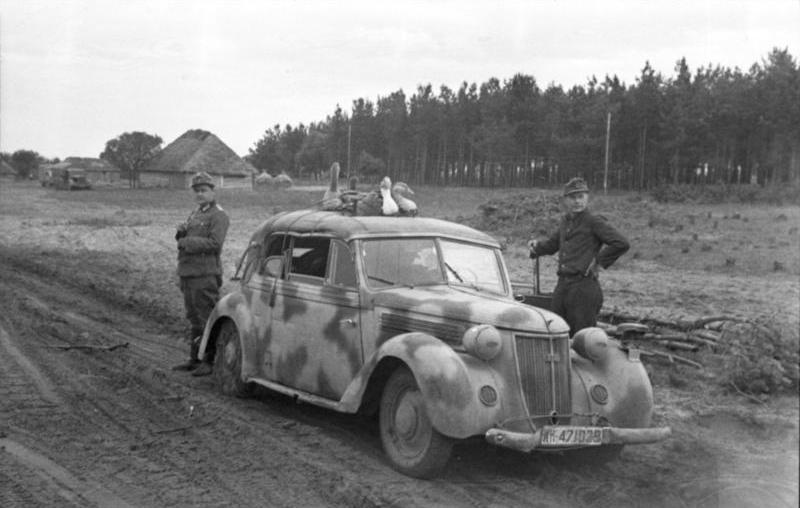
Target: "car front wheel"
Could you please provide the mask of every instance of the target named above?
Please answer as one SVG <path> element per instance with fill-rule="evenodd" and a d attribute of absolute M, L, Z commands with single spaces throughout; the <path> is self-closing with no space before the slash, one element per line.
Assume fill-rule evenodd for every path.
<path fill-rule="evenodd" d="M 241 344 L 238 331 L 234 323 L 226 320 L 221 326 L 216 343 L 216 351 L 214 361 L 214 371 L 220 391 L 224 394 L 240 397 L 245 397 L 249 395 L 251 390 L 251 384 L 242 380 L 242 355 Z"/>
<path fill-rule="evenodd" d="M 435 476 L 446 465 L 452 450 L 453 440 L 439 433 L 432 425 L 426 411 L 422 394 L 411 371 L 404 366 L 393 372 L 384 388 L 381 399 L 379 416 L 380 432 L 384 449 L 394 468 L 407 475 L 418 478 L 429 478 Z"/>

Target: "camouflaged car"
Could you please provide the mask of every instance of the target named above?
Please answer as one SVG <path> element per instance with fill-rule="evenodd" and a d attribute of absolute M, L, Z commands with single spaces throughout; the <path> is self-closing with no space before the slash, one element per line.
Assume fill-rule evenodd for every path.
<path fill-rule="evenodd" d="M 392 466 L 414 477 L 432 477 L 446 465 L 454 441 L 478 435 L 494 444 L 527 452 L 534 450 L 558 451 L 579 448 L 614 456 L 624 444 L 653 442 L 666 438 L 669 428 L 650 428 L 653 399 L 649 378 L 634 351 L 628 351 L 597 328 L 584 329 L 571 339 L 566 324 L 558 315 L 515 299 L 499 244 L 488 235 L 462 225 L 430 218 L 356 217 L 326 211 L 297 211 L 274 215 L 255 231 L 236 271 L 240 286 L 219 301 L 206 324 L 200 355 L 213 355 L 215 375 L 223 392 L 243 397 L 254 383 L 316 405 L 347 413 L 377 411 L 381 440 Z"/>

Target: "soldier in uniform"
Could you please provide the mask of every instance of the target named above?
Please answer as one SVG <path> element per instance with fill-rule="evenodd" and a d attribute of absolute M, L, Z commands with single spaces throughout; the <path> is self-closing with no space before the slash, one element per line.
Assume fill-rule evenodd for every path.
<path fill-rule="evenodd" d="M 229 225 L 229 218 L 223 209 L 216 203 L 213 178 L 205 171 L 192 176 L 191 184 L 198 207 L 190 215 L 186 222 L 179 225 L 175 235 L 178 251 L 178 267 L 177 272 L 180 279 L 179 285 L 184 298 L 186 317 L 189 322 L 186 338 L 190 344 L 189 360 L 172 368 L 176 370 L 191 371 L 193 376 L 202 376 L 212 374 L 212 359 L 207 354 L 205 362 L 200 362 L 197 357 L 200 342 L 208 316 L 219 298 L 219 291 L 222 281 L 222 266 L 220 256 Z"/>
<path fill-rule="evenodd" d="M 553 294 L 552 310 L 564 318 L 569 326 L 571 336 L 584 327 L 596 326 L 597 318 L 603 302 L 603 295 L 598 280 L 600 271 L 609 267 L 630 248 L 628 241 L 601 216 L 590 213 L 588 209 L 589 188 L 582 178 L 573 178 L 565 185 L 563 196 L 566 211 L 556 232 L 543 241 L 532 240 L 528 243 L 531 258 L 558 253 L 558 281 Z"/>

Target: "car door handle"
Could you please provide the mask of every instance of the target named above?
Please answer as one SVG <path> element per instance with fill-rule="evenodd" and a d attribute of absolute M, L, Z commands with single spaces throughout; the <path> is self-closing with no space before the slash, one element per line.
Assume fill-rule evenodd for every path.
<path fill-rule="evenodd" d="M 352 327 L 356 327 L 357 326 L 357 322 L 354 320 L 350 318 L 346 319 L 340 320 L 340 323 L 344 325 L 348 325 Z"/>

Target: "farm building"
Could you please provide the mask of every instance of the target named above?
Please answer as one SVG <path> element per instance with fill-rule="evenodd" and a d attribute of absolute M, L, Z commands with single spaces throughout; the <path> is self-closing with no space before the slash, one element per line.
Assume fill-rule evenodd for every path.
<path fill-rule="evenodd" d="M 91 186 L 104 185 L 110 185 L 120 181 L 121 170 L 106 160 L 97 158 L 73 157 L 67 157 L 64 161 L 53 164 L 43 164 L 39 166 L 39 180 L 43 186 L 51 185 L 50 179 L 55 171 L 69 170 L 83 173 Z"/>
<path fill-rule="evenodd" d="M 188 131 L 166 146 L 140 173 L 140 182 L 142 186 L 152 186 L 184 189 L 189 187 L 192 175 L 198 172 L 205 171 L 213 177 L 217 188 L 252 188 L 253 176 L 256 172 L 255 168 L 240 157 L 214 134 L 207 131 L 197 129 Z"/>
<path fill-rule="evenodd" d="M 0 160 L 0 178 L 4 178 L 12 179 L 17 177 L 17 173 L 13 167 L 8 163 L 4 160 Z"/>

